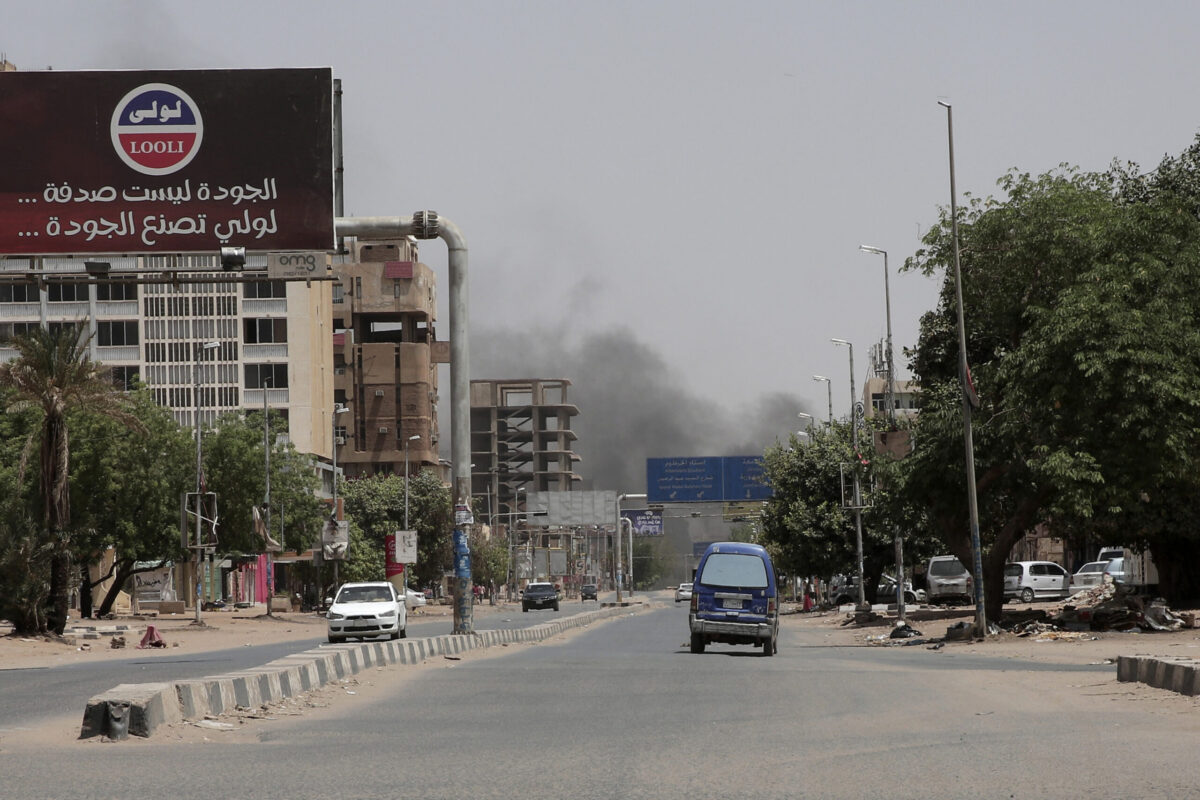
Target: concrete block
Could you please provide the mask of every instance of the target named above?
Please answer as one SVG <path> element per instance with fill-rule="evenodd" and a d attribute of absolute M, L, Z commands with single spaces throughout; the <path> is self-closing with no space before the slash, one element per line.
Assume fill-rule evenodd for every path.
<path fill-rule="evenodd" d="M 1117 671 L 1118 681 L 1125 682 L 1136 682 L 1138 679 L 1138 669 L 1139 657 L 1135 656 L 1123 656 L 1118 656 L 1117 663 Z"/>
<path fill-rule="evenodd" d="M 208 687 L 205 680 L 193 680 L 179 681 L 174 684 L 177 699 L 183 719 L 190 721 L 202 718 L 211 713 L 208 696 Z"/>
<path fill-rule="evenodd" d="M 147 684 L 122 684 L 90 699 L 85 710 L 79 739 L 106 734 L 108 726 L 108 705 L 110 701 L 129 704 L 128 734 L 148 738 L 158 726 L 183 720 L 173 685 L 169 683 L 151 683 Z"/>

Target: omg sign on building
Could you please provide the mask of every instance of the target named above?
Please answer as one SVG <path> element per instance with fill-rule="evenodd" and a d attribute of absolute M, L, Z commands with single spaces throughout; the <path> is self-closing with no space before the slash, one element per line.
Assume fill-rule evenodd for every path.
<path fill-rule="evenodd" d="M 217 251 L 222 246 L 242 246 L 249 250 L 327 250 L 333 248 L 333 78 L 329 68 L 155 71 L 9 72 L 0 81 L 0 151 L 10 155 L 0 173 L 0 255 Z"/>

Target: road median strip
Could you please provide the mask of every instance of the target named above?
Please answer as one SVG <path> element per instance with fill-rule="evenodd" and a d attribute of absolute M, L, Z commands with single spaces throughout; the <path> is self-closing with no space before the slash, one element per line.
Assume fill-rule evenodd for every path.
<path fill-rule="evenodd" d="M 255 668 L 199 678 L 168 682 L 119 685 L 90 699 L 84 712 L 79 739 L 101 736 L 119 740 L 129 735 L 149 738 L 160 725 L 193 722 L 235 711 L 238 707 L 251 708 L 280 701 L 343 679 L 369 668 L 395 664 L 414 665 L 438 656 L 456 655 L 465 651 L 513 643 L 542 641 L 567 630 L 644 608 L 622 604 L 609 606 L 525 628 L 480 631 L 467 635 L 448 634 L 421 638 L 330 645 L 290 655 Z"/>

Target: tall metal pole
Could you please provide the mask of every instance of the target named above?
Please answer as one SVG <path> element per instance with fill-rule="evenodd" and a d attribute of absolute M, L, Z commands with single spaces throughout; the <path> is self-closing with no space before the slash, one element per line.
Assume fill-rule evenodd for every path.
<path fill-rule="evenodd" d="M 861 245 L 860 250 L 870 253 L 883 255 L 884 267 L 886 330 L 886 354 L 888 378 L 885 393 L 888 415 L 889 430 L 896 430 L 894 391 L 895 378 L 892 341 L 892 327 L 891 322 L 888 259 L 887 251 L 880 248 L 865 245 Z"/>
<path fill-rule="evenodd" d="M 971 394 L 969 384 L 957 217 L 952 115 L 952 109 L 949 103 L 938 101 L 947 111 L 951 205 L 951 227 L 953 246 L 959 344 L 959 366 L 964 426 L 964 442 L 967 478 L 968 500 L 973 558 L 974 588 L 976 608 L 975 636 L 982 637 L 987 636 L 987 624 L 982 571 L 982 560 L 973 447 Z"/>
<path fill-rule="evenodd" d="M 203 625 L 201 616 L 202 596 L 202 560 L 203 556 L 202 525 L 204 507 L 202 489 L 202 434 L 200 388 L 200 372 L 203 353 L 219 346 L 218 342 L 209 342 L 202 345 L 196 344 L 194 371 L 194 397 L 195 405 L 194 422 L 196 437 L 196 458 L 195 549 L 195 614 L 193 624 Z"/>
<path fill-rule="evenodd" d="M 410 442 L 421 438 L 419 434 L 415 434 L 406 438 L 404 447 L 405 457 L 405 491 L 404 514 L 404 527 L 405 531 L 410 530 L 409 525 L 409 481 L 410 477 L 409 464 L 409 446 Z"/>
<path fill-rule="evenodd" d="M 827 389 L 828 414 L 827 423 L 829 429 L 832 430 L 833 415 L 831 379 L 828 376 L 814 375 L 811 377 L 816 381 L 822 381 L 826 383 Z"/>
<path fill-rule="evenodd" d="M 337 416 L 347 410 L 344 406 L 335 405 L 331 413 L 331 419 L 332 471 L 332 500 L 331 523 L 336 530 L 338 519 L 337 465 L 337 445 L 336 427 Z M 333 559 L 334 582 L 335 591 L 338 585 L 338 559 Z"/>
<path fill-rule="evenodd" d="M 833 343 L 847 346 L 849 351 L 851 405 L 850 403 L 852 453 L 853 497 L 856 532 L 858 598 L 857 608 L 861 611 L 868 608 L 865 598 L 863 540 L 861 513 L 862 506 L 859 473 L 858 432 L 858 416 L 854 374 L 853 344 L 846 339 L 831 339 Z"/>
<path fill-rule="evenodd" d="M 622 567 L 621 540 L 622 536 L 621 529 L 621 502 L 625 495 L 622 494 L 617 496 L 615 507 L 614 533 L 615 543 L 614 574 L 614 579 L 616 591 L 616 601 L 619 605 L 623 601 L 622 594 Z"/>
<path fill-rule="evenodd" d="M 264 471 L 265 481 L 264 518 L 265 530 L 269 536 L 270 528 L 270 434 L 269 421 L 268 394 L 270 383 L 269 379 L 263 379 L 264 449 L 265 467 Z M 264 537 L 263 545 L 266 552 L 267 573 L 266 577 L 267 595 L 266 599 L 267 611 L 267 617 L 272 616 L 271 602 L 274 592 L 274 580 L 272 556 L 269 546 Z"/>

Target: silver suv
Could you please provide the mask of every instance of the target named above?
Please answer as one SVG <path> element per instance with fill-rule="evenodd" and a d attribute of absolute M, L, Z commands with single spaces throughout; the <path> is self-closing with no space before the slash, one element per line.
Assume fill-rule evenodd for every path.
<path fill-rule="evenodd" d="M 927 594 L 929 603 L 970 602 L 973 592 L 973 578 L 956 556 L 935 556 L 929 560 L 926 570 Z"/>

